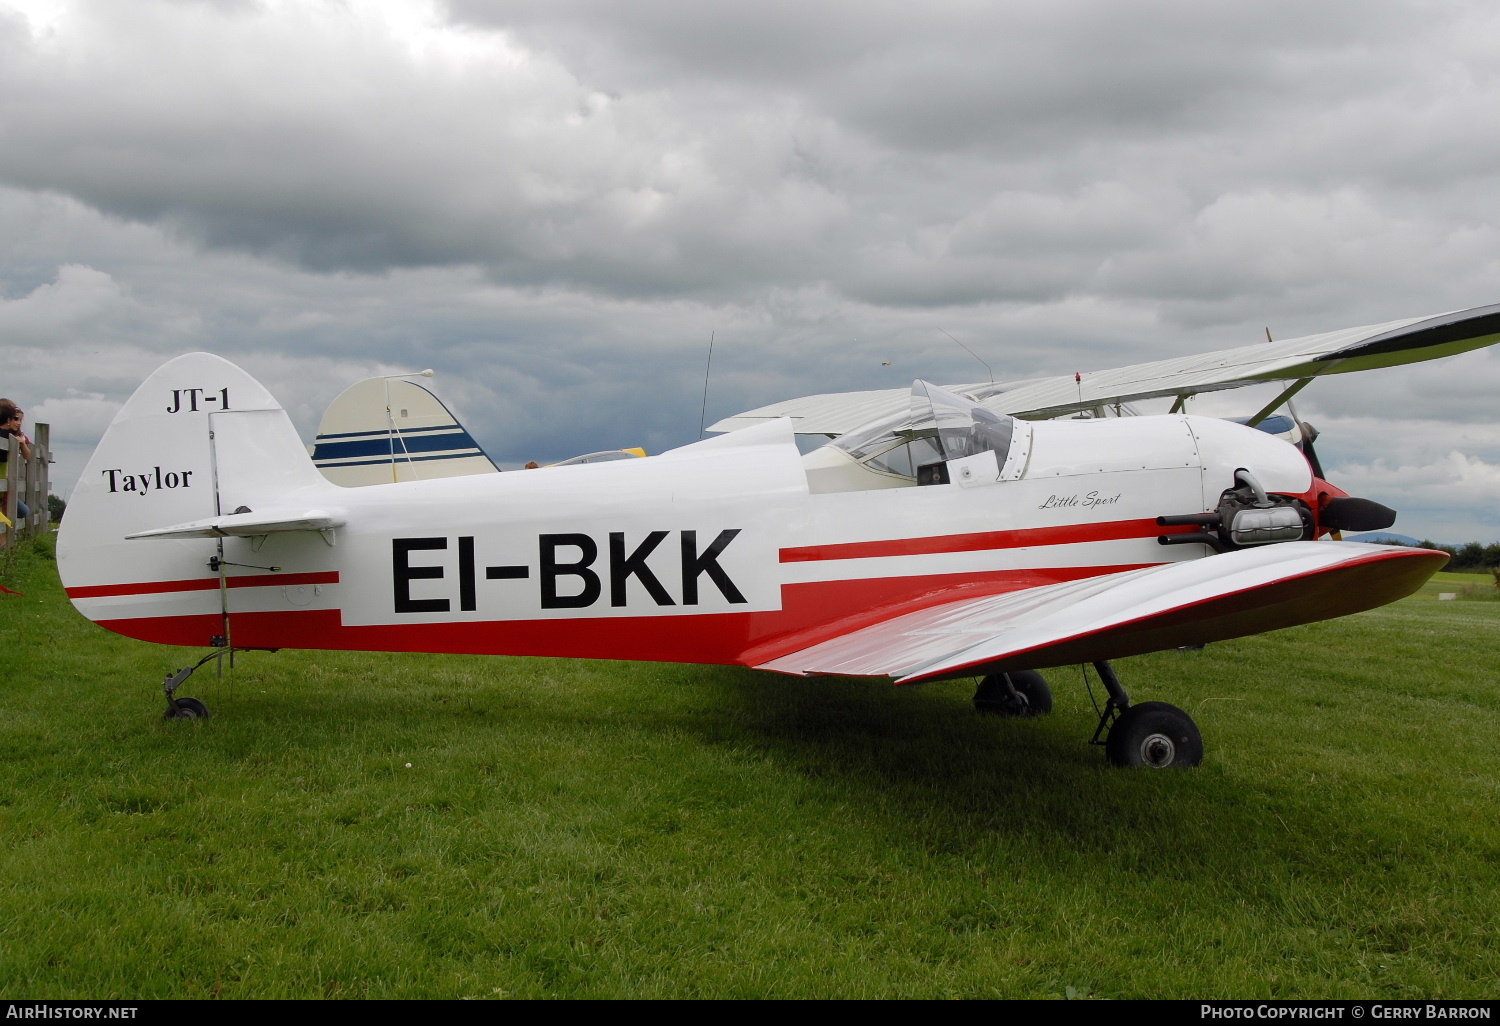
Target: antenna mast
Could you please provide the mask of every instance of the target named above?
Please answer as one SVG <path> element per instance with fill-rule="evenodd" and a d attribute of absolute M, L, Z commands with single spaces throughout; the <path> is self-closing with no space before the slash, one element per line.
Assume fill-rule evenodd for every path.
<path fill-rule="evenodd" d="M 971 349 L 966 345 L 958 340 L 944 329 L 939 328 L 939 330 L 967 352 L 985 367 L 989 375 L 991 385 L 995 384 L 995 380 L 993 371 L 989 364 L 981 358 Z"/>
<path fill-rule="evenodd" d="M 702 403 L 700 414 L 700 428 L 699 439 L 703 437 L 705 428 L 706 416 L 706 403 L 714 342 L 716 331 L 711 331 L 711 336 L 704 381 Z"/>

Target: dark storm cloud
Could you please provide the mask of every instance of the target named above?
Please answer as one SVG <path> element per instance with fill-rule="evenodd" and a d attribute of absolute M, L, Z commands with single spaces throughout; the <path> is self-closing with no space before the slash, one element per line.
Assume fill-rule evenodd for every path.
<path fill-rule="evenodd" d="M 611 89 L 650 88 L 692 80 L 796 96 L 813 107 L 904 147 L 1017 148 L 1016 133 L 1074 145 L 1090 131 L 1159 133 L 1220 114 L 1248 93 L 1286 94 L 1325 69 L 1330 49 L 1390 40 L 1422 25 L 1417 11 L 1381 10 L 1353 2 L 1310 5 L 1287 2 L 1218 8 L 1196 3 L 1095 3 L 1014 4 L 854 2 L 689 5 L 661 0 L 623 5 L 597 0 L 550 2 L 452 0 L 451 9 L 460 20 L 519 32 L 521 38 L 566 54 L 572 64 Z M 1338 92 L 1355 92 L 1361 83 L 1340 79 Z"/>
<path fill-rule="evenodd" d="M 715 128 L 684 123 L 661 97 L 614 99 L 581 85 L 567 68 L 490 36 L 437 38 L 429 51 L 386 26 L 319 4 L 252 17 L 144 3 L 138 7 L 92 6 L 61 47 L 9 18 L 0 37 L 0 111 L 9 144 L 0 151 L 0 175 L 13 185 L 61 191 L 114 215 L 167 227 L 206 246 L 246 250 L 325 271 L 481 263 L 496 279 L 519 284 L 574 283 L 621 294 L 723 292 L 726 273 L 753 284 L 795 280 L 843 205 L 816 181 L 782 172 L 793 150 L 779 123 L 765 125 L 761 112 Z"/>
<path fill-rule="evenodd" d="M 224 353 L 265 379 L 308 433 L 332 395 L 361 375 L 434 365 L 440 388 L 500 459 L 517 462 L 630 443 L 656 450 L 696 436 L 707 336 L 717 331 L 709 418 L 792 394 L 988 375 L 945 331 L 977 349 L 1002 378 L 1091 369 L 1256 341 L 1269 323 L 1278 338 L 1495 301 L 1500 272 L 1500 136 L 1488 129 L 1500 104 L 1500 14 L 1480 3 L 1103 3 L 1011 4 L 551 2 L 271 0 L 221 3 L 0 0 L 0 333 L 9 347 L 8 381 L 48 409 L 81 453 L 113 407 L 164 355 L 196 347 Z M 1428 490 L 1478 515 L 1499 455 L 1489 442 L 1500 360 L 1480 353 L 1446 384 L 1441 365 L 1309 389 L 1306 405 L 1352 440 L 1328 444 L 1351 475 L 1399 489 L 1405 465 L 1442 478 Z M 1395 440 L 1366 445 L 1363 394 L 1400 414 Z"/>
<path fill-rule="evenodd" d="M 1113 189 L 1121 204 L 1177 222 L 1282 161 L 1331 108 L 1384 93 L 1396 51 L 1438 31 L 1399 6 L 1273 4 L 1226 11 L 1193 4 L 903 5 L 458 4 L 454 15 L 478 29 L 424 46 L 412 33 L 441 36 L 442 24 L 402 28 L 316 4 L 257 9 L 88 4 L 62 47 L 9 18 L 0 39 L 6 137 L 0 171 L 13 185 L 63 191 L 111 214 L 167 227 L 206 246 L 247 250 L 324 272 L 476 264 L 504 284 L 577 287 L 624 296 L 742 297 L 764 287 L 826 282 L 860 300 L 933 305 L 1057 298 L 1097 275 L 1122 241 L 1118 217 L 1093 218 L 1090 198 Z M 1483 144 L 1449 145 L 1474 133 L 1455 123 L 1400 134 L 1398 152 L 1368 145 L 1386 129 L 1354 111 L 1344 120 L 1347 152 L 1361 154 L 1357 177 L 1392 161 L 1409 176 L 1422 154 L 1450 154 L 1427 169 L 1430 183 L 1484 166 Z M 1018 266 L 977 252 L 1005 247 L 1030 264 L 1023 238 L 1068 250 L 1047 266 Z M 1415 122 L 1419 113 L 1388 102 L 1380 109 Z M 1233 292 L 1227 280 L 1203 277 L 1197 287 Z M 1295 174 L 1317 179 L 1317 160 Z"/>

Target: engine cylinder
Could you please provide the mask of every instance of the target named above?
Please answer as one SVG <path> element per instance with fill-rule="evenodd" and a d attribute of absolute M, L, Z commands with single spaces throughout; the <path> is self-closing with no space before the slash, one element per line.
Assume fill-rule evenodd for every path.
<path fill-rule="evenodd" d="M 1301 540 L 1305 534 L 1306 526 L 1300 510 L 1291 506 L 1276 506 L 1268 508 L 1241 509 L 1234 513 L 1228 532 L 1230 541 L 1236 545 L 1257 545 L 1275 542 Z"/>

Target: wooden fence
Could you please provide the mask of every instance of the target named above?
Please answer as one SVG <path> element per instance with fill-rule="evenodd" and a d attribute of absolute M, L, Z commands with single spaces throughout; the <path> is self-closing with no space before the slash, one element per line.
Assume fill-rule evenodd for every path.
<path fill-rule="evenodd" d="M 14 540 L 27 538 L 46 531 L 49 523 L 49 507 L 50 425 L 35 423 L 31 460 L 21 458 L 19 441 L 13 437 L 2 440 L 0 444 L 8 444 L 8 456 L 0 482 L 0 506 L 10 526 L 0 519 L 0 544 L 9 544 Z M 29 516 L 23 519 L 19 515 L 19 505 L 22 501 L 29 509 Z"/>

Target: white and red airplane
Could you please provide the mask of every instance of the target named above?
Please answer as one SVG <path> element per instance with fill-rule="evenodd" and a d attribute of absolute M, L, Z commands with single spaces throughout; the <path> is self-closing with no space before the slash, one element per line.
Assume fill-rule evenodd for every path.
<path fill-rule="evenodd" d="M 1035 667 L 1094 662 L 1110 695 L 1094 736 L 1119 766 L 1197 765 L 1202 739 L 1188 714 L 1162 702 L 1131 703 L 1107 662 L 1116 657 L 1223 640 L 1367 610 L 1410 594 L 1447 560 L 1443 553 L 1324 540 L 1340 531 L 1389 527 L 1395 513 L 1324 481 L 1310 452 L 1250 426 L 1188 415 L 1025 421 L 1143 399 L 1412 362 L 1500 342 L 1500 305 L 1114 371 L 1005 386 L 983 385 L 813 397 L 729 419 L 726 433 L 649 458 L 340 488 L 320 473 L 277 400 L 240 368 L 208 353 L 179 356 L 152 373 L 117 414 L 74 490 L 57 549 L 67 594 L 86 617 L 130 638 L 214 649 L 197 666 L 238 650 L 294 648 L 536 655 L 742 665 L 786 673 L 881 677 L 903 683 L 981 676 L 976 706 L 1011 716 L 1049 711 L 1052 697 Z M 167 678 L 168 717 L 206 717 L 203 702 L 175 694 L 195 665 Z M 803 457 L 795 430 L 838 437 Z"/>

